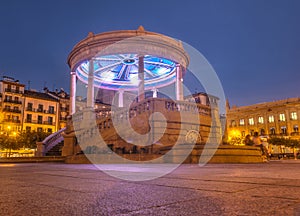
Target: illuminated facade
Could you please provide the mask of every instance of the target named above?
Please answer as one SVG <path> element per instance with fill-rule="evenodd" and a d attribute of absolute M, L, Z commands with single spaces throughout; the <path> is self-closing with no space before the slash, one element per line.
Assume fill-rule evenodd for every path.
<path fill-rule="evenodd" d="M 52 97 L 45 93 L 38 92 L 25 90 L 24 95 L 24 103 L 25 107 L 24 111 L 23 130 L 30 131 L 46 132 L 51 133 L 57 131 L 58 127 L 58 112 L 59 104 L 58 100 Z"/>
<path fill-rule="evenodd" d="M 67 117 L 69 114 L 69 110 L 70 98 L 68 94 L 62 89 L 59 91 L 51 91 L 47 88 L 44 88 L 45 93 L 59 101 L 58 114 L 58 130 L 63 128 L 66 127 L 67 121 Z"/>
<path fill-rule="evenodd" d="M 300 125 L 300 98 L 288 98 L 290 99 L 280 100 L 276 101 L 257 104 L 246 106 L 237 107 L 235 106 L 230 108 L 229 104 L 227 102 L 227 112 L 226 119 L 228 136 L 235 135 L 244 137 L 248 134 L 253 135 L 254 132 L 257 132 L 261 135 L 267 135 L 271 137 L 284 137 L 289 138 L 300 139 L 299 127 Z"/>
<path fill-rule="evenodd" d="M 0 105 L 1 109 L 0 116 L 0 131 L 3 132 L 10 133 L 13 131 L 20 131 L 22 128 L 23 107 L 24 103 L 24 89 L 25 85 L 19 83 L 19 81 L 14 79 L 10 77 L 4 76 L 2 80 L 0 82 L 0 99 L 1 101 Z"/>
<path fill-rule="evenodd" d="M 63 90 L 52 92 L 45 88 L 45 92 L 40 92 L 29 90 L 25 90 L 25 85 L 10 77 L 4 76 L 0 83 L 0 132 L 11 134 L 12 132 L 23 131 L 40 131 L 52 133 L 62 128 L 66 127 L 67 116 L 69 115 L 69 95 Z"/>

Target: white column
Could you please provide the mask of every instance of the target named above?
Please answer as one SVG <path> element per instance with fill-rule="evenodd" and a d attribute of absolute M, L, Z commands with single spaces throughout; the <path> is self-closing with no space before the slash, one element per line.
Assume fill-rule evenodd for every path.
<path fill-rule="evenodd" d="M 157 88 L 153 88 L 152 90 L 153 94 L 153 98 L 157 98 L 157 94 L 158 90 Z"/>
<path fill-rule="evenodd" d="M 118 93 L 119 93 L 118 97 L 119 107 L 124 107 L 123 99 L 123 95 L 124 91 L 123 89 L 120 89 Z"/>
<path fill-rule="evenodd" d="M 141 101 L 145 99 L 144 88 L 144 56 L 139 56 L 139 60 L 138 67 L 139 65 L 138 74 L 138 101 Z"/>
<path fill-rule="evenodd" d="M 87 98 L 87 107 L 91 107 L 94 108 L 94 62 L 92 58 L 89 62 L 89 68 L 88 77 L 88 81 Z"/>
<path fill-rule="evenodd" d="M 180 64 L 177 64 L 176 67 L 176 100 L 182 101 L 183 99 L 183 83 L 182 85 L 183 79 L 182 72 L 182 68 Z"/>
<path fill-rule="evenodd" d="M 76 96 L 76 73 L 74 72 L 70 72 L 71 77 L 70 82 L 70 99 L 69 114 L 71 115 L 75 113 L 76 111 L 76 102 L 75 104 Z"/>

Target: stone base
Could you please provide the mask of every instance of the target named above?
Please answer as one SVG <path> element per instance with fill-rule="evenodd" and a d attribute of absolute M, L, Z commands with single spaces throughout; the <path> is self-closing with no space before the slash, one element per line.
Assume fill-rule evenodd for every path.
<path fill-rule="evenodd" d="M 125 158 L 132 161 L 132 163 L 139 163 L 143 161 L 148 161 L 152 160 L 156 158 L 160 158 L 162 159 L 155 162 L 162 163 L 183 163 L 198 164 L 200 158 L 200 164 L 211 163 L 262 163 L 263 161 L 260 149 L 256 147 L 223 145 L 219 146 L 215 152 L 215 148 L 210 148 L 206 147 L 204 150 L 204 145 L 196 145 L 188 157 L 185 156 L 186 150 L 185 151 L 186 145 L 182 145 L 176 146 L 176 148 L 172 155 L 167 155 L 163 156 L 163 154 L 159 155 L 155 154 L 146 154 L 142 155 L 136 154 L 125 154 L 119 157 L 119 159 L 117 160 L 106 157 L 106 159 L 100 155 L 88 155 L 88 157 L 92 158 L 94 157 L 103 158 L 103 160 L 93 160 L 102 163 L 107 164 L 114 163 L 127 163 L 121 158 Z M 81 155 L 76 155 L 67 157 L 65 161 L 67 163 L 81 163 L 86 164 L 91 163 L 89 159 L 83 154 Z M 164 154 L 168 151 L 166 148 Z"/>

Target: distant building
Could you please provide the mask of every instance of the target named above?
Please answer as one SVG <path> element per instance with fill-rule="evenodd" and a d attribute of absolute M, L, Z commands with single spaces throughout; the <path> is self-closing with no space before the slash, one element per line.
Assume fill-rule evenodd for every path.
<path fill-rule="evenodd" d="M 25 90 L 24 95 L 24 113 L 23 130 L 30 131 L 47 132 L 51 133 L 57 131 L 58 127 L 58 113 L 59 101 L 56 99 L 45 93 L 37 92 L 33 91 Z"/>
<path fill-rule="evenodd" d="M 22 128 L 22 120 L 23 112 L 24 98 L 23 93 L 24 95 L 24 89 L 25 85 L 24 84 L 20 84 L 18 80 L 14 80 L 16 79 L 10 77 L 4 76 L 2 80 L 0 80 L 0 131 L 7 131 L 5 132 L 14 131 L 20 131 Z"/>
<path fill-rule="evenodd" d="M 239 135 L 243 137 L 248 134 L 253 135 L 255 131 L 262 135 L 267 135 L 271 137 L 282 137 L 300 139 L 299 129 L 300 121 L 300 98 L 290 98 L 288 99 L 275 101 L 273 102 L 268 102 L 246 106 L 236 107 L 230 107 L 227 101 L 227 106 L 226 119 L 228 136 L 234 135 Z"/>
<path fill-rule="evenodd" d="M 60 129 L 66 127 L 67 117 L 69 114 L 70 97 L 69 94 L 62 89 L 59 90 L 61 91 L 49 91 L 49 89 L 48 88 L 44 88 L 45 93 L 47 94 L 53 98 L 57 99 L 59 103 L 58 112 L 58 129 Z"/>
<path fill-rule="evenodd" d="M 9 133 L 19 131 L 40 131 L 53 133 L 66 126 L 66 121 L 69 114 L 69 95 L 62 89 L 59 91 L 50 92 L 46 87 L 43 92 L 39 92 L 32 90 L 25 90 L 25 85 L 11 77 L 4 76 L 2 80 L 0 80 L 0 133 Z"/>

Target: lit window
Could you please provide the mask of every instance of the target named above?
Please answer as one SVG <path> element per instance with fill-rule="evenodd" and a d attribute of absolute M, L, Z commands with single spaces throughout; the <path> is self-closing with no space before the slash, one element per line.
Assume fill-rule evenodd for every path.
<path fill-rule="evenodd" d="M 236 124 L 235 120 L 232 120 L 231 122 L 231 126 L 234 127 L 236 126 Z"/>
<path fill-rule="evenodd" d="M 263 124 L 264 123 L 264 119 L 261 115 L 259 118 L 258 116 L 258 123 Z"/>
<path fill-rule="evenodd" d="M 240 119 L 240 125 L 245 125 L 245 123 L 244 119 Z"/>
<path fill-rule="evenodd" d="M 254 119 L 253 118 L 249 118 L 249 125 L 254 125 Z"/>
<path fill-rule="evenodd" d="M 286 135 L 287 131 L 287 129 L 284 125 L 282 128 L 281 126 L 281 133 L 285 135 Z"/>
<path fill-rule="evenodd" d="M 275 128 L 273 127 L 271 128 L 270 129 L 270 134 L 273 135 L 275 134 Z"/>
<path fill-rule="evenodd" d="M 274 116 L 272 115 L 270 116 L 269 117 L 269 121 L 270 123 L 274 122 Z"/>
<path fill-rule="evenodd" d="M 298 132 L 299 131 L 298 126 L 299 125 L 294 125 L 293 128 L 294 132 Z"/>
<path fill-rule="evenodd" d="M 279 120 L 281 121 L 285 121 L 285 114 L 283 113 L 282 112 L 279 116 Z"/>
<path fill-rule="evenodd" d="M 291 119 L 293 120 L 297 120 L 297 113 L 296 112 L 292 112 L 291 115 Z"/>

